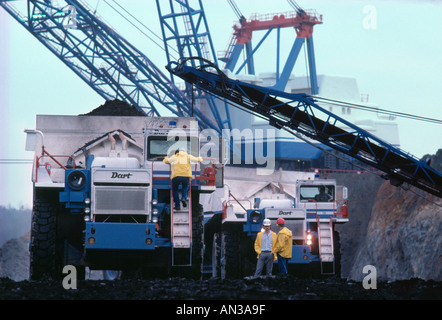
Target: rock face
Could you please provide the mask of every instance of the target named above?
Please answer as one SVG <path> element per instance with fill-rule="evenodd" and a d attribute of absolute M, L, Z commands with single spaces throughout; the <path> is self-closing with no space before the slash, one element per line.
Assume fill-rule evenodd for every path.
<path fill-rule="evenodd" d="M 415 278 L 430 280 L 442 281 L 442 200 L 438 198 L 413 187 L 408 191 L 393 186 L 388 182 L 373 174 L 363 173 L 359 174 L 334 174 L 329 177 L 335 178 L 339 184 L 347 186 L 349 191 L 349 220 L 347 224 L 336 226 L 340 234 L 342 262 L 342 277 L 357 281 L 361 281 L 367 275 L 363 273 L 363 269 L 367 264 L 376 267 L 377 277 L 381 280 L 399 280 Z M 423 158 L 431 161 L 431 166 L 436 170 L 442 173 L 442 148 L 434 155 L 427 155 Z"/>
<path fill-rule="evenodd" d="M 438 198 L 413 189 L 417 193 L 427 198 L 430 202 L 413 193 L 392 186 L 386 181 L 378 191 L 373 207 L 365 238 L 357 255 L 349 275 L 349 279 L 360 280 L 365 276 L 359 271 L 366 265 L 372 265 L 376 267 L 378 279 L 398 280 L 414 278 L 420 278 L 424 280 L 432 279 L 438 281 L 442 281 L 442 202 Z"/>
<path fill-rule="evenodd" d="M 29 232 L 27 234 L 19 238 L 11 239 L 4 244 L 0 249 L 0 277 L 6 277 L 11 279 L 15 281 L 20 281 L 27 280 L 29 277 Z"/>

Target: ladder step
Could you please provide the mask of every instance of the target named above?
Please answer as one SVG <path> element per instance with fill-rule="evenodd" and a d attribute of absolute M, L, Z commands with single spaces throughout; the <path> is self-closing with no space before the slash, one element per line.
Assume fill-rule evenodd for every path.
<path fill-rule="evenodd" d="M 172 266 L 192 266 L 192 261 L 191 257 L 192 253 L 192 246 L 191 241 L 192 235 L 191 230 L 192 226 L 191 225 L 192 221 L 191 214 L 191 202 L 189 201 L 187 207 L 182 207 L 178 210 L 171 210 L 171 222 L 172 232 L 171 236 L 172 248 Z M 190 188 L 189 190 L 188 198 L 191 199 Z M 171 193 L 171 203 L 173 203 L 173 198 Z"/>
<path fill-rule="evenodd" d="M 190 233 L 188 230 L 181 230 L 183 231 L 178 231 L 174 232 L 174 238 L 179 237 L 189 237 Z"/>
<path fill-rule="evenodd" d="M 189 219 L 187 218 L 176 218 L 174 217 L 173 223 L 176 224 L 189 224 Z"/>
<path fill-rule="evenodd" d="M 331 247 L 328 248 L 322 248 L 320 251 L 320 253 L 321 255 L 326 254 L 331 254 L 332 256 L 333 252 Z"/>
<path fill-rule="evenodd" d="M 329 255 L 326 255 L 322 257 L 321 261 L 324 262 L 333 262 L 333 256 Z"/>
<path fill-rule="evenodd" d="M 189 248 L 191 247 L 190 244 L 186 243 L 185 242 L 181 243 L 174 242 L 174 248 Z"/>
<path fill-rule="evenodd" d="M 326 222 L 319 222 L 318 220 L 319 224 L 318 228 L 319 236 L 319 252 L 321 263 L 321 274 L 334 274 L 335 272 L 334 258 L 333 245 L 333 230 L 330 221 Z"/>
<path fill-rule="evenodd" d="M 331 236 L 331 234 L 330 230 L 324 230 L 326 229 L 320 231 L 321 233 L 321 237 L 328 238 L 332 237 Z"/>

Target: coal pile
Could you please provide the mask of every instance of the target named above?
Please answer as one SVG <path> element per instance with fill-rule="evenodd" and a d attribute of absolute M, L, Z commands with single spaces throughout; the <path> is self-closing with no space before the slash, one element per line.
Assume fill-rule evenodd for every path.
<path fill-rule="evenodd" d="M 108 100 L 102 105 L 93 110 L 88 113 L 81 115 L 86 116 L 146 116 L 146 114 L 138 109 L 134 106 L 132 106 L 127 103 L 117 99 L 113 100 Z"/>
<path fill-rule="evenodd" d="M 24 299 L 41 300 L 226 300 L 230 301 L 237 300 L 335 300 L 397 300 L 402 299 L 413 300 L 442 299 L 442 282 L 426 281 L 415 279 L 391 282 L 378 282 L 376 289 L 364 289 L 363 283 L 334 278 L 324 278 L 314 279 L 301 278 L 291 275 L 282 276 L 278 275 L 271 278 L 226 280 L 215 279 L 197 280 L 178 278 L 144 280 L 132 279 L 111 281 L 107 280 L 82 280 L 77 282 L 77 289 L 63 289 L 62 280 L 23 281 L 17 282 L 7 278 L 0 278 L 0 300 L 20 300 Z"/>

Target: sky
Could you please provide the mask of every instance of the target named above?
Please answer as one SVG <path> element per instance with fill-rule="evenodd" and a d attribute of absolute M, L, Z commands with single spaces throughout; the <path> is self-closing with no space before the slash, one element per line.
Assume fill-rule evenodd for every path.
<path fill-rule="evenodd" d="M 312 0 L 308 1 L 298 0 L 298 4 L 305 9 L 314 9 L 323 16 L 323 24 L 315 27 L 314 34 L 317 73 L 356 77 L 360 93 L 369 94 L 369 101 L 382 108 L 431 118 L 442 119 L 442 40 L 442 1 L 346 0 Z M 33 153 L 25 151 L 25 128 L 35 128 L 35 118 L 37 114 L 51 114 L 76 115 L 88 112 L 103 104 L 104 100 L 79 78 L 0 7 L 0 104 L 2 113 L 0 119 L 0 177 L 3 183 L 0 194 L 0 205 L 32 207 L 31 164 L 5 164 L 4 159 L 33 159 Z M 398 118 L 400 146 L 404 150 L 420 158 L 425 154 L 434 154 L 442 145 L 442 125 Z M 88 5 L 96 10 L 111 26 L 143 52 L 161 69 L 166 63 L 165 52 L 146 37 L 138 33 L 109 7 L 110 0 L 87 0 Z M 232 33 L 232 24 L 238 19 L 226 1 L 214 0 L 203 0 L 207 20 L 216 51 L 225 50 Z M 125 0 L 118 2 L 146 25 L 152 32 L 161 34 L 155 1 Z M 286 0 L 235 0 L 236 4 L 247 19 L 254 13 L 279 13 L 293 10 Z M 273 53 L 270 49 L 264 56 L 266 63 L 257 62 L 259 72 L 273 72 L 275 67 L 268 62 Z M 302 74 L 304 66 L 294 72 Z"/>

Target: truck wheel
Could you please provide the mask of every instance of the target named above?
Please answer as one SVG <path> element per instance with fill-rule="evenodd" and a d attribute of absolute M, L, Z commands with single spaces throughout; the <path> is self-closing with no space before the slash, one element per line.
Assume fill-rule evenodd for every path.
<path fill-rule="evenodd" d="M 240 245 L 240 233 L 232 229 L 222 230 L 221 245 L 221 261 L 220 265 L 221 269 L 221 279 L 233 279 L 240 278 L 242 268 L 241 268 Z"/>
<path fill-rule="evenodd" d="M 31 228 L 30 259 L 30 280 L 38 280 L 46 277 L 55 278 L 59 276 L 56 259 L 56 205 L 48 198 L 36 196 L 33 207 L 32 223 Z"/>
<path fill-rule="evenodd" d="M 202 204 L 198 204 L 192 208 L 192 264 L 190 277 L 195 278 L 200 278 L 202 273 L 203 253 L 203 248 L 204 234 L 203 230 L 204 214 Z"/>
<path fill-rule="evenodd" d="M 338 231 L 334 230 L 333 233 L 334 247 L 335 267 L 335 274 L 337 278 L 341 278 L 341 253 L 340 236 Z"/>
<path fill-rule="evenodd" d="M 213 234 L 212 243 L 212 257 L 211 261 L 212 267 L 212 278 L 217 278 L 221 277 L 221 272 L 220 268 L 221 260 L 220 255 L 221 257 L 221 234 L 219 233 L 215 233 Z"/>

